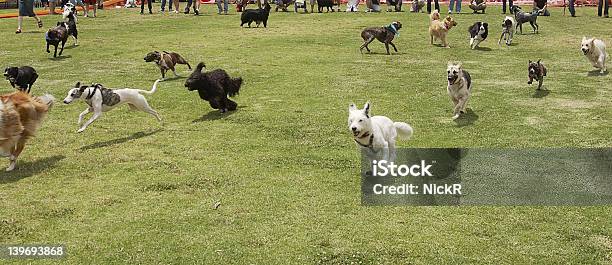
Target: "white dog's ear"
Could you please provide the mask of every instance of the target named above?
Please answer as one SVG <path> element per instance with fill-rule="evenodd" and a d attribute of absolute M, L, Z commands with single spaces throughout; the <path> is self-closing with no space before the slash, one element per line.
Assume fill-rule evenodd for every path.
<path fill-rule="evenodd" d="M 587 40 L 586 36 L 583 36 L 582 40 L 583 42 Z"/>
<path fill-rule="evenodd" d="M 349 112 L 353 111 L 357 109 L 356 105 L 353 103 L 352 102 L 349 106 L 348 111 L 349 109 Z"/>
<path fill-rule="evenodd" d="M 457 68 L 462 68 L 462 63 L 460 62 L 458 62 L 455 64 Z"/>
<path fill-rule="evenodd" d="M 454 63 L 450 61 L 447 63 L 447 67 L 450 67 L 454 65 Z"/>
<path fill-rule="evenodd" d="M 370 103 L 369 101 L 365 103 L 364 108 L 363 110 L 365 115 L 368 116 L 369 116 L 370 110 Z"/>

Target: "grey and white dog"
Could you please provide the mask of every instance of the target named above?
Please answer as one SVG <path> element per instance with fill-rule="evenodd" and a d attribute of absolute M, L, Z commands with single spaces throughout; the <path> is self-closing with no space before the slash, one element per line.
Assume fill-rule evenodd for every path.
<path fill-rule="evenodd" d="M 463 70 L 461 63 L 455 63 L 449 62 L 447 68 L 447 78 L 448 82 L 447 91 L 453 103 L 453 120 L 459 118 L 460 114 L 465 113 L 468 102 L 471 94 L 472 88 L 472 82 L 470 74 L 467 71 Z"/>
<path fill-rule="evenodd" d="M 537 23 L 537 17 L 541 14 L 541 10 L 534 9 L 531 13 L 529 13 L 522 11 L 520 6 L 516 5 L 512 6 L 512 10 L 514 13 L 516 22 L 517 22 L 515 27 L 520 29 L 520 33 L 522 34 L 522 24 L 525 23 L 529 22 L 533 29 L 533 33 L 538 33 L 539 29 L 539 25 Z"/>
<path fill-rule="evenodd" d="M 150 107 L 146 99 L 142 94 L 153 94 L 157 89 L 157 85 L 161 80 L 159 79 L 154 82 L 153 88 L 149 91 L 138 89 L 132 89 L 128 88 L 122 89 L 109 89 L 104 87 L 100 84 L 93 84 L 90 86 L 85 85 L 81 86 L 80 82 L 76 83 L 75 87 L 69 90 L 67 97 L 62 101 L 66 104 L 69 104 L 75 100 L 81 99 L 87 103 L 88 108 L 79 115 L 78 125 L 80 125 L 85 115 L 91 112 L 95 113 L 88 121 L 83 124 L 77 132 L 81 132 L 85 130 L 87 126 L 94 122 L 101 114 L 125 103 L 127 103 L 132 110 L 139 110 L 151 114 L 161 121 L 161 118 L 157 112 Z"/>

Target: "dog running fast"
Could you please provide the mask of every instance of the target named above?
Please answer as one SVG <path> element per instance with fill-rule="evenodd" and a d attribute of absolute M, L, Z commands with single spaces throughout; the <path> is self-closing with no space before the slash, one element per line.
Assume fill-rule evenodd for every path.
<path fill-rule="evenodd" d="M 205 68 L 205 64 L 200 62 L 192 74 L 188 78 L 185 83 L 185 87 L 190 91 L 197 90 L 201 99 L 209 102 L 210 106 L 214 109 L 219 109 L 221 113 L 232 111 L 237 109 L 237 103 L 229 99 L 228 96 L 232 97 L 238 94 L 243 81 L 241 77 L 235 78 L 230 77 L 225 70 L 218 69 L 208 72 L 204 72 Z"/>
<path fill-rule="evenodd" d="M 488 23 L 484 22 L 475 22 L 468 30 L 470 34 L 470 47 L 471 49 L 475 49 L 479 44 L 487 38 L 488 34 Z"/>
<path fill-rule="evenodd" d="M 35 69 L 29 66 L 23 66 L 21 67 L 6 67 L 4 74 L 5 78 L 10 82 L 11 86 L 27 93 L 30 93 L 32 86 L 37 79 L 38 75 Z"/>
<path fill-rule="evenodd" d="M 540 14 L 540 10 L 535 10 L 530 13 L 527 13 L 521 10 L 521 7 L 517 5 L 513 5 L 512 9 L 514 13 L 516 22 L 517 22 L 515 27 L 520 29 L 520 33 L 522 34 L 522 24 L 525 23 L 529 22 L 533 29 L 533 33 L 538 33 L 539 27 L 537 23 L 537 18 Z"/>
<path fill-rule="evenodd" d="M 499 44 L 501 47 L 501 43 L 502 39 L 505 40 L 506 45 L 509 46 L 511 45 L 516 24 L 517 24 L 515 19 L 511 16 L 506 16 L 502 24 L 502 33 L 498 42 L 498 46 Z"/>
<path fill-rule="evenodd" d="M 28 139 L 32 137 L 40 126 L 44 118 L 53 104 L 54 98 L 49 94 L 38 97 L 33 97 L 28 94 L 21 91 L 17 91 L 10 94 L 0 96 L 0 155 L 9 157 L 10 161 L 9 165 L 5 171 L 11 171 L 15 168 L 17 159 L 23 150 Z"/>
<path fill-rule="evenodd" d="M 157 79 L 150 91 L 136 89 L 108 89 L 99 84 L 88 86 L 85 85 L 81 86 L 80 82 L 76 83 L 75 87 L 69 90 L 67 96 L 63 102 L 67 104 L 79 99 L 84 100 L 88 106 L 79 116 L 78 121 L 78 125 L 80 125 L 85 115 L 91 112 L 95 114 L 86 122 L 80 128 L 77 132 L 82 132 L 93 122 L 100 117 L 102 113 L 115 108 L 127 102 L 131 110 L 139 110 L 152 115 L 160 122 L 161 118 L 157 112 L 150 107 L 146 99 L 142 94 L 152 95 L 157 89 L 157 85 L 161 80 Z"/>
<path fill-rule="evenodd" d="M 444 19 L 440 21 L 440 15 L 438 10 L 435 10 L 430 16 L 430 21 L 429 32 L 431 37 L 430 42 L 433 46 L 434 39 L 441 39 L 443 47 L 450 48 L 447 41 L 447 36 L 448 32 L 452 27 L 457 26 L 457 22 L 450 16 L 448 16 Z"/>
<path fill-rule="evenodd" d="M 372 27 L 364 29 L 361 33 L 361 36 L 364 41 L 360 48 L 361 54 L 364 47 L 369 53 L 370 51 L 368 45 L 375 39 L 376 39 L 385 44 L 387 55 L 390 55 L 389 48 L 390 44 L 397 53 L 398 51 L 396 47 L 392 42 L 395 36 L 399 36 L 399 31 L 403 25 L 398 21 L 393 21 L 390 25 L 381 27 Z"/>
<path fill-rule="evenodd" d="M 601 74 L 605 73 L 607 71 L 606 64 L 607 59 L 610 57 L 606 50 L 606 45 L 602 40 L 594 38 L 589 38 L 583 37 L 581 44 L 581 50 L 583 53 L 595 68 L 599 69 Z"/>
<path fill-rule="evenodd" d="M 66 21 L 67 21 L 69 16 L 74 16 L 74 18 L 75 22 L 77 22 L 76 13 L 77 15 L 76 7 L 73 3 L 69 2 L 67 2 L 64 6 L 62 14 L 63 19 Z"/>
<path fill-rule="evenodd" d="M 472 82 L 471 77 L 469 73 L 463 69 L 461 63 L 453 63 L 449 62 L 447 68 L 447 76 L 448 82 L 447 91 L 453 103 L 453 115 L 452 119 L 456 119 L 459 118 L 460 114 L 465 113 L 468 101 L 469 101 L 472 89 Z"/>
<path fill-rule="evenodd" d="M 545 76 L 547 75 L 547 69 L 541 62 L 541 60 L 536 61 L 538 62 L 533 62 L 529 59 L 528 72 L 528 78 L 529 76 L 528 84 L 532 84 L 533 80 L 539 81 L 538 88 L 536 89 L 540 90 L 542 86 L 544 77 Z"/>
<path fill-rule="evenodd" d="M 386 116 L 370 116 L 370 103 L 366 102 L 363 109 L 358 109 L 354 104 L 350 104 L 348 110 L 349 114 L 348 119 L 348 127 L 352 134 L 356 144 L 365 149 L 367 154 L 370 159 L 383 159 L 389 161 L 394 161 L 396 156 L 395 151 L 395 144 L 398 137 L 404 140 L 409 140 L 413 133 L 412 126 L 404 122 L 394 122 Z"/>
<path fill-rule="evenodd" d="M 162 79 L 163 80 L 165 79 L 165 75 L 168 70 L 171 70 L 175 76 L 178 76 L 175 70 L 175 64 L 186 64 L 189 70 L 192 69 L 190 65 L 182 56 L 177 53 L 173 52 L 168 52 L 164 51 L 161 53 L 157 51 L 153 51 L 148 53 L 144 58 L 144 62 L 155 62 L 161 71 Z"/>
<path fill-rule="evenodd" d="M 61 42 L 61 49 L 59 55 L 61 56 L 63 52 L 65 44 L 68 38 L 68 26 L 66 22 L 58 22 L 56 27 L 50 29 L 46 32 L 45 37 L 47 44 L 47 48 L 45 52 L 50 53 L 49 47 L 52 45 L 55 47 L 54 57 L 57 57 L 57 49 Z"/>
<path fill-rule="evenodd" d="M 64 7 L 64 11 L 63 16 L 65 20 L 67 29 L 68 29 L 68 35 L 72 36 L 74 40 L 75 41 L 74 46 L 78 46 L 78 34 L 77 25 L 76 27 L 77 22 L 76 7 L 75 8 L 73 4 L 72 7 Z"/>

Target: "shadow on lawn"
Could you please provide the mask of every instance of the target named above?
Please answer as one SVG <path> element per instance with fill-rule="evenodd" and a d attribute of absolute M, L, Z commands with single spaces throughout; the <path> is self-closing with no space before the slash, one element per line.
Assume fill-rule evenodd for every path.
<path fill-rule="evenodd" d="M 475 50 L 480 51 L 492 51 L 492 49 L 488 47 L 481 47 L 479 46 L 475 48 Z"/>
<path fill-rule="evenodd" d="M 471 125 L 480 117 L 471 109 L 467 109 L 465 113 L 455 120 L 454 120 L 458 127 L 462 127 Z"/>
<path fill-rule="evenodd" d="M 548 89 L 544 89 L 545 88 L 541 89 L 536 89 L 534 93 L 533 95 L 532 93 L 532 98 L 541 98 L 545 97 L 550 94 L 550 91 Z"/>
<path fill-rule="evenodd" d="M 588 72 L 587 75 L 588 76 L 604 76 L 608 75 L 609 72 L 607 71 L 602 74 L 601 72 L 600 74 L 600 70 L 596 69 L 598 70 L 593 70 Z"/>
<path fill-rule="evenodd" d="M 47 59 L 54 61 L 63 61 L 61 60 L 72 58 L 72 56 L 70 55 L 59 55 L 61 56 L 54 57 L 50 57 Z M 50 52 L 53 53 L 53 50 Z"/>
<path fill-rule="evenodd" d="M 57 163 L 66 157 L 62 155 L 56 155 L 33 161 L 26 162 L 20 163 L 18 159 L 16 168 L 11 172 L 7 172 L 0 174 L 0 184 L 4 184 L 18 181 L 25 178 L 33 176 L 47 169 L 50 169 L 55 167 Z"/>
<path fill-rule="evenodd" d="M 80 150 L 82 151 L 99 148 L 106 147 L 110 146 L 127 142 L 133 140 L 138 139 L 152 135 L 164 130 L 160 128 L 150 132 L 145 132 L 143 131 L 135 133 L 129 136 L 115 139 L 107 141 L 100 142 L 85 146 L 81 147 Z"/>
<path fill-rule="evenodd" d="M 212 110 L 206 114 L 199 118 L 192 121 L 192 123 L 196 123 L 199 122 L 216 120 L 228 117 L 239 111 L 241 111 L 239 110 L 245 107 L 243 106 L 238 106 L 236 110 L 234 111 L 229 111 L 225 113 L 220 113 L 220 111 L 218 110 Z"/>

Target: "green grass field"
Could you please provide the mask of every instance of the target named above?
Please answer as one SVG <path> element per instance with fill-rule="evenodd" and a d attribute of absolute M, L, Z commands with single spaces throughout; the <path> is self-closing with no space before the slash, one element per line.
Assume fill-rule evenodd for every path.
<path fill-rule="evenodd" d="M 456 14 L 459 25 L 448 34 L 451 50 L 429 45 L 427 14 L 401 13 L 311 14 L 271 13 L 268 29 L 239 28 L 239 15 L 218 16 L 212 6 L 206 6 L 202 16 L 170 15 L 139 15 L 137 9 L 106 10 L 95 19 L 79 18 L 80 46 L 64 50 L 64 57 L 55 60 L 45 52 L 44 30 L 35 29 L 35 21 L 26 18 L 24 33 L 15 36 L 16 19 L 0 19 L 0 66 L 32 65 L 40 75 L 32 93 L 52 93 L 58 100 L 36 137 L 29 142 L 13 173 L 0 173 L 0 245 L 33 243 L 66 244 L 68 255 L 61 264 L 406 264 L 459 263 L 504 264 L 559 263 L 612 264 L 612 207 L 364 207 L 360 205 L 359 153 L 346 126 L 347 104 L 372 101 L 372 112 L 411 124 L 416 131 L 412 140 L 398 143 L 405 147 L 612 147 L 612 75 L 598 76 L 579 50 L 582 35 L 600 37 L 612 46 L 612 20 L 598 18 L 594 8 L 578 8 L 578 18 L 562 17 L 562 9 L 552 9 L 552 16 L 539 18 L 540 34 L 517 35 L 511 48 L 497 47 L 503 17 L 498 6 L 489 8 L 486 15 Z M 210 69 L 222 68 L 246 81 L 236 99 L 240 110 L 223 116 L 183 86 L 184 78 L 165 81 L 148 101 L 165 119 L 162 125 L 149 115 L 123 107 L 104 114 L 83 133 L 77 134 L 77 116 L 87 106 L 81 101 L 66 106 L 60 102 L 76 81 L 101 83 L 111 88 L 128 87 L 149 89 L 160 73 L 155 65 L 143 62 L 145 53 L 155 50 L 178 51 L 194 65 L 203 60 Z M 448 60 L 461 61 L 473 78 L 472 114 L 456 122 L 451 120 L 451 103 L 446 91 L 446 65 Z M 381 43 L 372 43 L 373 54 L 359 54 L 360 30 L 366 26 L 384 26 L 397 19 L 405 25 L 395 42 L 400 53 L 387 56 Z M 535 86 L 527 85 L 527 61 L 541 59 L 550 70 L 544 85 L 549 93 L 535 93 Z M 491 31 L 481 50 L 469 50 L 467 27 L 479 19 L 491 23 Z M 53 260 L 4 260 L 0 263 L 58 264 Z M 45 30 L 61 18 L 44 16 Z M 5 80 L 0 87 L 5 94 L 13 91 Z M 177 66 L 183 78 L 190 73 L 184 66 Z"/>

